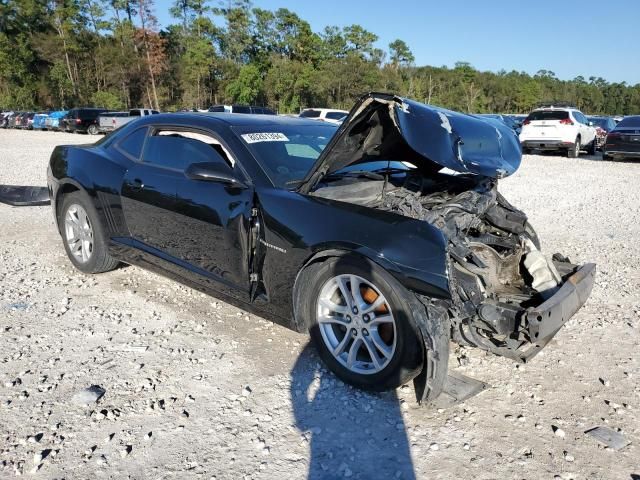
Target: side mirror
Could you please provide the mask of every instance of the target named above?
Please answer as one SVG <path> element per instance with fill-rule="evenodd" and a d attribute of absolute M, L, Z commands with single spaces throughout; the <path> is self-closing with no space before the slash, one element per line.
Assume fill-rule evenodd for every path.
<path fill-rule="evenodd" d="M 232 187 L 244 189 L 248 186 L 236 177 L 230 167 L 225 164 L 210 162 L 204 162 L 202 163 L 195 163 L 190 165 L 185 172 L 185 176 L 190 179 L 204 181 L 222 183 Z"/>
<path fill-rule="evenodd" d="M 589 121 L 588 124 L 589 126 L 593 126 L 595 124 L 591 121 Z"/>

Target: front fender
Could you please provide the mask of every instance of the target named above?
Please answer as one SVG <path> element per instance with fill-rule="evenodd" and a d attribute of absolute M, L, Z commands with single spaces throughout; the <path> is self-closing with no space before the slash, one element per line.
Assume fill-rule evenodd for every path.
<path fill-rule="evenodd" d="M 388 271 L 405 287 L 426 296 L 437 298 L 450 298 L 448 274 L 447 243 L 444 234 L 437 228 L 425 222 L 395 214 L 357 205 L 325 199 L 279 189 L 260 189 L 256 192 L 264 227 L 261 234 L 265 252 L 261 275 L 269 301 L 265 308 L 285 318 L 292 318 L 292 290 L 298 272 L 312 260 L 344 252 L 364 256 Z"/>

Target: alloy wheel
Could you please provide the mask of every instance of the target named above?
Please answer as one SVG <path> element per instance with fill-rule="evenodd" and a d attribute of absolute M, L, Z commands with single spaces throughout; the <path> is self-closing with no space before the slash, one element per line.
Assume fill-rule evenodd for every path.
<path fill-rule="evenodd" d="M 93 252 L 94 240 L 94 234 L 92 225 L 85 209 L 81 206 L 77 204 L 71 204 L 66 212 L 65 219 L 65 236 L 69 250 L 78 262 L 85 263 L 89 261 Z"/>
<path fill-rule="evenodd" d="M 347 369 L 358 374 L 374 374 L 384 369 L 394 357 L 396 346 L 396 323 L 388 301 L 377 287 L 369 281 L 357 275 L 343 274 L 331 278 L 322 286 L 317 303 L 317 320 L 324 344 L 335 359 Z"/>

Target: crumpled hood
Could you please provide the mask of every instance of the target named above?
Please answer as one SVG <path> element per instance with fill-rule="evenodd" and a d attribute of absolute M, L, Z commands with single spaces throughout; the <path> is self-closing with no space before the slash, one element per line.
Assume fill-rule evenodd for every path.
<path fill-rule="evenodd" d="M 374 160 L 395 160 L 411 162 L 419 168 L 436 171 L 444 167 L 462 173 L 471 173 L 499 179 L 517 171 L 521 161 L 521 149 L 517 138 L 512 129 L 498 120 L 477 117 L 423 104 L 415 101 L 387 94 L 371 93 L 360 98 L 330 142 L 324 150 L 300 187 L 301 191 L 309 191 L 326 175 L 337 171 L 351 164 Z"/>

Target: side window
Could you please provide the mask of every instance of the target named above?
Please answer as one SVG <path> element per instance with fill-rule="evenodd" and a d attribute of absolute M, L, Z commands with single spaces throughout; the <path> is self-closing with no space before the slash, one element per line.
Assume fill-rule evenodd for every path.
<path fill-rule="evenodd" d="M 184 170 L 193 163 L 217 162 L 225 163 L 232 168 L 234 164 L 233 159 L 219 141 L 212 136 L 206 133 L 187 130 L 163 129 L 157 129 L 147 140 L 144 147 L 143 162 L 163 167 Z"/>
<path fill-rule="evenodd" d="M 117 148 L 124 152 L 133 158 L 137 160 L 139 159 L 142 151 L 147 130 L 147 128 L 145 127 L 136 130 L 127 136 L 123 139 L 117 144 Z"/>

